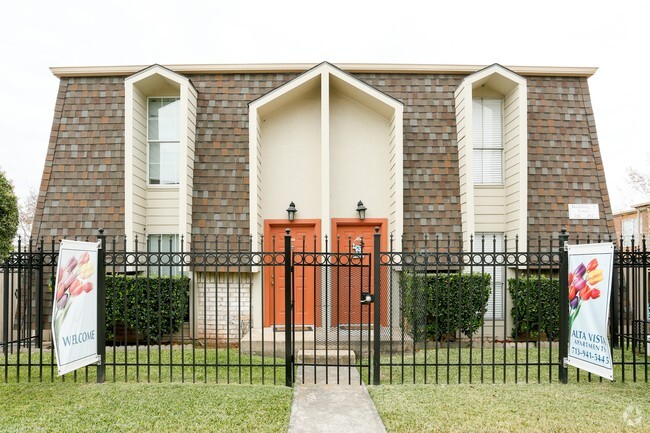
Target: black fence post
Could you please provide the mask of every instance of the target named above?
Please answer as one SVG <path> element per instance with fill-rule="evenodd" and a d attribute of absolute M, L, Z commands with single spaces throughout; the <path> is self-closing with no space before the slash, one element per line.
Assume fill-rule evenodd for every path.
<path fill-rule="evenodd" d="M 565 361 L 568 356 L 568 349 L 569 335 L 568 323 L 569 319 L 568 314 L 569 307 L 568 292 L 568 253 L 566 249 L 566 244 L 569 238 L 565 228 L 563 228 L 559 237 L 560 272 L 559 273 L 559 309 L 560 307 L 559 316 L 559 375 L 560 381 L 565 385 L 568 381 L 568 370 L 565 365 Z"/>
<path fill-rule="evenodd" d="M 10 291 L 9 286 L 9 258 L 8 258 L 4 265 L 3 286 L 3 309 L 2 313 L 3 333 L 3 351 L 6 355 L 8 352 L 10 319 L 9 318 L 9 295 Z"/>
<path fill-rule="evenodd" d="M 380 246 L 381 238 L 379 227 L 375 227 L 375 230 L 373 244 L 373 275 L 374 283 L 373 287 L 374 295 L 374 316 L 373 355 L 373 385 L 380 385 L 380 354 L 381 332 L 381 275 L 380 271 L 381 257 L 380 259 L 381 250 Z"/>
<path fill-rule="evenodd" d="M 42 348 L 43 336 L 42 337 L 43 330 L 43 292 L 44 288 L 43 285 L 44 281 L 43 274 L 44 273 L 43 266 L 43 251 L 42 246 L 37 248 L 38 253 L 37 270 L 36 299 L 36 320 L 37 348 Z"/>
<path fill-rule="evenodd" d="M 106 380 L 106 311 L 105 262 L 106 237 L 103 229 L 99 229 L 99 233 L 97 237 L 100 243 L 98 250 L 97 277 L 97 352 L 100 357 L 100 361 L 97 367 L 97 383 L 104 383 Z"/>
<path fill-rule="evenodd" d="M 618 325 L 619 291 L 620 290 L 619 277 L 621 263 L 619 260 L 618 265 L 615 261 L 612 276 L 611 298 L 610 307 L 610 334 L 612 348 L 617 349 L 619 348 L 618 333 Z M 618 250 L 615 247 L 615 258 Z"/>
<path fill-rule="evenodd" d="M 291 238 L 290 229 L 287 227 L 284 239 L 285 292 L 285 382 L 287 387 L 293 386 L 293 359 L 292 336 L 292 289 L 293 277 L 292 272 L 293 270 L 292 261 Z"/>

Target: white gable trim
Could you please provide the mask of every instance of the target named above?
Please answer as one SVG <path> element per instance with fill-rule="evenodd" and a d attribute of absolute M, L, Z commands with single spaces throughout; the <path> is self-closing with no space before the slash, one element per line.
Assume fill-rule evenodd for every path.
<path fill-rule="evenodd" d="M 508 116 L 517 121 L 511 132 L 514 139 L 510 144 L 504 136 L 504 183 L 505 205 L 503 230 L 499 229 L 511 237 L 518 235 L 525 240 L 527 236 L 527 160 L 527 82 L 525 78 L 498 64 L 494 64 L 466 77 L 455 91 L 459 161 L 461 204 L 461 215 L 464 239 L 468 240 L 470 235 L 477 231 L 477 224 L 475 212 L 475 190 L 473 174 L 472 102 L 473 90 L 496 75 L 504 78 L 512 84 L 504 95 L 505 105 L 512 104 L 514 110 L 510 110 Z M 504 119 L 504 125 L 508 119 Z"/>
<path fill-rule="evenodd" d="M 403 103 L 381 92 L 353 76 L 334 66 L 326 62 L 324 62 L 297 77 L 263 96 L 251 102 L 249 105 L 250 110 L 258 109 L 277 98 L 289 93 L 312 79 L 325 74 L 330 74 L 342 80 L 348 84 L 373 97 L 396 110 L 403 106 Z"/>
<path fill-rule="evenodd" d="M 147 170 L 147 156 L 136 157 L 137 147 L 146 149 L 146 142 L 136 138 L 136 129 L 146 137 L 146 124 L 142 125 L 135 121 L 137 106 L 145 104 L 147 96 L 136 85 L 156 75 L 179 85 L 178 94 L 181 102 L 180 125 L 179 173 L 178 196 L 178 213 L 175 217 L 168 216 L 170 225 L 175 226 L 174 232 L 189 241 L 191 234 L 191 215 L 193 182 L 194 140 L 194 130 L 190 133 L 189 128 L 195 125 L 197 90 L 188 78 L 159 65 L 153 65 L 124 79 L 125 92 L 125 233 L 130 243 L 136 235 L 141 236 L 140 242 L 144 242 L 148 224 L 146 216 L 149 204 Z M 144 167 L 144 178 L 141 174 Z"/>
<path fill-rule="evenodd" d="M 140 71 L 124 79 L 126 85 L 132 85 L 154 75 L 159 75 L 180 85 L 193 86 L 190 79 L 171 70 L 159 65 L 155 64 Z"/>
<path fill-rule="evenodd" d="M 477 82 L 496 74 L 500 75 L 520 85 L 526 85 L 526 79 L 510 70 L 498 64 L 494 64 L 474 73 L 463 79 L 461 86 L 472 84 L 472 85 Z"/>
<path fill-rule="evenodd" d="M 390 173 L 385 174 L 394 180 L 390 192 L 393 196 L 393 203 L 390 215 L 385 215 L 389 220 L 390 233 L 400 240 L 403 230 L 403 103 L 378 90 L 336 67 L 328 63 L 324 62 L 263 96 L 249 103 L 249 207 L 251 236 L 257 241 L 263 230 L 260 175 L 262 169 L 260 165 L 263 144 L 260 139 L 260 110 L 268 104 L 294 91 L 320 77 L 321 111 L 321 125 L 329 125 L 330 78 L 334 77 L 349 86 L 372 98 L 390 111 L 395 135 L 391 155 L 393 163 Z M 321 193 L 321 218 L 323 225 L 322 235 L 329 234 L 329 195 L 329 153 L 330 139 L 328 126 L 321 129 L 321 174 L 323 172 Z"/>

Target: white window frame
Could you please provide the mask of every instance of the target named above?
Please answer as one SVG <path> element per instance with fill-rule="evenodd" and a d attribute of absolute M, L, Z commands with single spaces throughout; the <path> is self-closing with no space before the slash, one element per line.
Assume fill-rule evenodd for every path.
<path fill-rule="evenodd" d="M 490 100 L 500 101 L 501 106 L 500 119 L 500 147 L 483 147 L 483 140 L 481 140 L 480 147 L 477 141 L 473 123 L 472 125 L 473 133 L 472 146 L 474 165 L 472 168 L 474 174 L 473 178 L 474 185 L 495 185 L 497 186 L 504 185 L 504 151 L 505 147 L 504 140 L 504 108 L 505 102 L 503 98 L 493 97 L 474 97 L 472 101 L 473 116 L 475 117 L 477 113 L 474 112 L 474 104 L 477 100 L 481 102 L 481 109 L 483 106 L 483 101 Z M 478 178 L 476 168 L 477 155 L 486 151 L 493 151 L 500 151 L 500 179 L 496 182 L 488 182 Z M 484 124 L 485 124 L 483 115 L 481 115 L 481 125 L 484 130 Z M 484 165 L 481 168 L 482 178 L 485 171 Z"/>
<path fill-rule="evenodd" d="M 150 187 L 172 187 L 180 185 L 180 171 L 178 168 L 180 165 L 180 135 L 182 132 L 179 127 L 179 136 L 177 141 L 165 140 L 150 140 L 150 133 L 149 123 L 150 119 L 150 102 L 152 99 L 171 100 L 180 101 L 180 96 L 151 96 L 147 98 L 146 119 L 147 141 L 147 159 L 146 163 L 147 171 L 147 185 Z M 163 176 L 162 171 L 162 164 L 159 164 L 159 176 L 162 182 L 158 183 L 151 183 L 151 178 L 150 174 L 151 166 L 151 143 L 164 144 L 176 144 L 177 147 L 177 178 L 175 183 L 162 183 Z M 178 120 L 180 123 L 180 116 Z"/>
<path fill-rule="evenodd" d="M 636 233 L 638 224 L 638 219 L 636 217 L 632 218 L 622 219 L 621 224 L 621 234 L 623 238 L 623 247 L 631 247 L 631 238 L 633 234 L 635 237 L 635 243 L 638 243 L 638 237 Z M 629 229 L 631 225 L 631 231 Z"/>
<path fill-rule="evenodd" d="M 481 266 L 478 270 L 472 270 L 475 272 L 480 272 L 490 275 L 490 293 L 484 318 L 487 320 L 503 320 L 505 316 L 504 311 L 505 287 L 507 268 L 502 264 L 494 265 L 490 264 L 486 264 Z M 473 251 L 480 253 L 503 253 L 505 248 L 504 233 L 494 232 L 476 232 L 474 238 Z M 494 291 L 500 291 L 501 297 L 500 302 L 495 303 L 496 311 L 492 314 L 492 308 L 494 300 Z M 496 251 L 493 251 L 493 247 L 496 247 Z M 494 240 L 496 235 L 496 246 Z"/>
<path fill-rule="evenodd" d="M 171 254 L 180 252 L 180 237 L 178 234 L 170 233 L 147 234 L 147 243 L 146 247 L 148 253 L 160 253 L 164 254 L 169 253 Z M 168 264 L 161 264 L 160 267 L 156 266 L 149 266 L 148 273 L 152 276 L 177 276 L 181 275 L 181 268 L 178 266 L 171 266 L 171 274 L 170 271 L 170 265 Z M 173 239 L 172 246 L 172 251 L 167 251 L 170 237 Z M 152 240 L 153 244 L 156 248 L 152 248 Z M 158 245 L 160 245 L 160 252 L 158 249 Z"/>

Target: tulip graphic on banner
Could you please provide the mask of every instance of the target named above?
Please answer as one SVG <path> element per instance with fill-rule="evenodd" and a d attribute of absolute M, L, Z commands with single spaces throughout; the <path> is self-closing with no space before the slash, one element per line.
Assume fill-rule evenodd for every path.
<path fill-rule="evenodd" d="M 608 379 L 613 380 L 613 366 L 608 338 L 608 316 L 613 264 L 613 253 L 614 247 L 612 243 L 567 245 L 569 270 L 568 279 L 569 321 L 569 349 L 566 361 L 568 364 L 601 376 Z"/>
<path fill-rule="evenodd" d="M 52 320 L 52 332 L 57 361 L 59 376 L 81 367 L 92 364 L 98 361 L 97 348 L 97 293 L 96 289 L 97 279 L 97 243 L 82 242 L 63 240 L 59 252 L 59 262 L 54 289 Z"/>
<path fill-rule="evenodd" d="M 90 257 L 89 252 L 84 252 L 78 257 L 72 256 L 64 267 L 59 268 L 56 291 L 55 316 L 53 325 L 57 334 L 75 298 L 85 293 L 90 293 L 93 289 L 93 282 L 87 280 L 95 274 L 95 267 L 93 263 L 89 263 Z"/>
<path fill-rule="evenodd" d="M 582 262 L 573 272 L 569 273 L 569 330 L 573 328 L 573 323 L 577 317 L 583 304 L 591 299 L 596 299 L 600 297 L 601 291 L 595 286 L 603 280 L 603 270 L 598 268 L 598 260 L 594 258 L 585 266 Z"/>

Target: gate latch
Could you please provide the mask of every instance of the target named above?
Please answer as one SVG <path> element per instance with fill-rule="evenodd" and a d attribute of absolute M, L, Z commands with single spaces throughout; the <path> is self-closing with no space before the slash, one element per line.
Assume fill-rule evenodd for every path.
<path fill-rule="evenodd" d="M 363 292 L 362 290 L 361 295 L 361 304 L 369 304 L 374 302 L 374 295 L 369 292 Z"/>

